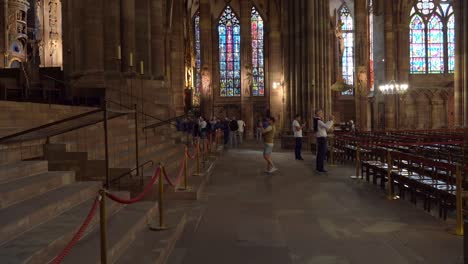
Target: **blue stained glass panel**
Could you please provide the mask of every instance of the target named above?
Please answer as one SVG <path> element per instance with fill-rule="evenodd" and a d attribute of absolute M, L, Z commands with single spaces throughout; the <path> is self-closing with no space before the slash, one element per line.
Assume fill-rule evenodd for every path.
<path fill-rule="evenodd" d="M 428 73 L 444 73 L 444 40 L 443 25 L 440 17 L 434 14 L 428 22 Z"/>
<path fill-rule="evenodd" d="M 425 33 L 425 25 L 423 19 L 418 14 L 412 17 L 410 24 L 410 72 L 414 74 L 419 73 L 421 74 L 426 73 L 426 49 L 425 38 L 426 40 Z"/>
<path fill-rule="evenodd" d="M 344 46 L 344 50 L 342 58 L 342 75 L 344 80 L 346 84 L 350 85 L 354 85 L 354 68 L 355 70 L 354 63 L 354 22 L 349 10 L 344 4 L 339 10 L 340 20 L 343 23 L 341 28 L 343 32 Z M 353 95 L 353 90 L 349 90 L 341 93 L 344 95 Z"/>
<path fill-rule="evenodd" d="M 263 24 L 263 20 L 256 8 L 252 6 L 251 15 L 251 28 L 252 50 L 252 96 L 264 96 L 264 89 L 261 88 L 264 81 L 264 75 L 262 74 L 264 70 L 263 45 L 264 39 Z"/>
<path fill-rule="evenodd" d="M 202 86 L 201 73 L 201 48 L 200 27 L 200 17 L 199 13 L 195 15 L 194 20 L 195 45 L 195 93 L 200 93 L 201 91 Z"/>
<path fill-rule="evenodd" d="M 240 22 L 230 6 L 227 6 L 220 18 L 218 26 L 219 44 L 220 81 L 220 96 L 226 97 L 240 96 Z"/>
<path fill-rule="evenodd" d="M 455 20 L 454 15 L 451 15 L 448 20 L 447 25 L 447 36 L 448 56 L 448 72 L 452 74 L 455 70 Z"/>

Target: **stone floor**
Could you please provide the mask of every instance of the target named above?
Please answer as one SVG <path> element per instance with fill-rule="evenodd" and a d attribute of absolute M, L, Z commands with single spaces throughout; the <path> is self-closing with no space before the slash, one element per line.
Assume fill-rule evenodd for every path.
<path fill-rule="evenodd" d="M 445 230 L 452 226 L 427 213 L 407 201 L 388 201 L 378 187 L 368 183 L 351 180 L 348 176 L 353 173 L 352 167 L 339 166 L 329 168 L 329 174 L 317 174 L 313 171 L 314 157 L 308 154 L 304 155 L 305 161 L 295 161 L 292 153 L 283 151 L 274 153 L 274 159 L 280 170 L 272 175 L 265 174 L 261 151 L 258 144 L 250 143 L 248 147 L 226 151 L 224 155 L 217 163 L 212 180 L 198 206 L 192 210 L 185 230 L 168 262 L 170 264 L 287 264 L 358 264 L 414 264 L 418 263 L 431 264 L 453 264 L 462 263 L 462 238 L 450 234 Z"/>

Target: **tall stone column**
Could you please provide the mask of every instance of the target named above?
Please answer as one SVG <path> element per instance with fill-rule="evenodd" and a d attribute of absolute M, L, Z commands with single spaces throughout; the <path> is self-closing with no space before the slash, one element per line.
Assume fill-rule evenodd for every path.
<path fill-rule="evenodd" d="M 84 64 L 85 62 L 85 73 L 104 73 L 104 22 L 103 15 L 104 11 L 103 9 L 104 5 L 103 0 L 86 0 L 86 11 L 84 23 L 85 24 L 84 33 L 84 42 L 85 54 L 81 54 L 85 56 Z"/>
<path fill-rule="evenodd" d="M 369 113 L 367 113 L 368 105 L 366 98 L 369 91 L 367 79 L 369 57 L 368 42 L 369 31 L 368 22 L 367 0 L 355 0 L 354 10 L 355 16 L 355 44 L 354 42 L 355 50 L 355 64 L 356 68 L 355 91 L 354 99 L 355 97 L 356 117 L 356 128 L 361 131 L 370 129 L 367 125 L 367 117 Z"/>
<path fill-rule="evenodd" d="M 140 73 L 140 62 L 142 61 L 144 64 L 144 76 L 151 76 L 152 72 L 151 55 L 151 35 L 150 22 L 152 18 L 150 10 L 150 0 L 137 0 L 135 3 L 135 35 L 136 33 L 135 40 L 136 45 L 135 52 L 135 60 L 137 68 L 137 72 Z"/>
<path fill-rule="evenodd" d="M 121 18 L 120 0 L 104 0 L 105 4 L 105 7 L 103 11 L 105 29 L 104 32 L 104 50 L 105 70 L 113 72 L 119 71 L 121 70 L 119 61 L 117 61 L 118 57 L 118 46 L 121 45 L 121 33 L 120 16 Z"/>
<path fill-rule="evenodd" d="M 7 40 L 8 42 L 7 31 L 7 26 L 8 4 L 8 0 L 0 0 L 0 68 L 4 68 L 7 66 L 6 63 L 6 56 L 8 47 Z"/>
<path fill-rule="evenodd" d="M 468 128 L 468 72 L 467 74 L 468 68 L 468 14 L 468 4 L 465 0 L 463 6 L 463 30 L 464 28 L 463 37 L 464 35 L 463 44 L 464 49 L 463 52 L 463 70 L 462 68 L 463 76 L 463 93 L 464 97 L 463 104 L 464 108 L 463 113 L 463 119 L 464 117 L 463 125 Z"/>
<path fill-rule="evenodd" d="M 212 32 L 213 34 L 211 15 L 211 6 L 209 0 L 200 0 L 200 28 L 201 50 L 201 56 L 202 78 L 203 87 L 201 93 L 201 112 L 205 117 L 209 117 L 213 115 L 213 78 L 213 67 L 212 63 L 213 59 L 213 44 Z"/>
<path fill-rule="evenodd" d="M 253 138 L 253 130 L 252 128 L 254 123 L 253 120 L 253 112 L 252 91 L 250 86 L 249 88 L 249 82 L 243 80 L 248 80 L 248 74 L 252 74 L 252 69 L 249 69 L 245 66 L 252 65 L 252 49 L 251 42 L 252 44 L 251 29 L 251 13 L 252 5 L 251 1 L 247 0 L 240 0 L 240 9 L 241 41 L 241 69 L 242 67 L 241 76 L 241 117 L 245 122 L 248 129 L 245 132 L 247 138 Z"/>
<path fill-rule="evenodd" d="M 165 71 L 164 70 L 165 66 L 165 62 L 164 33 L 164 16 L 162 0 L 151 0 L 151 57 L 152 73 L 154 77 L 159 80 L 163 80 L 165 75 Z"/>
<path fill-rule="evenodd" d="M 133 71 L 135 68 L 136 63 L 135 56 L 135 29 L 136 31 L 135 22 L 135 0 L 121 0 L 121 28 L 122 32 L 121 36 L 122 50 L 122 63 L 123 71 L 130 71 L 130 53 L 132 53 L 134 57 L 133 58 Z"/>
<path fill-rule="evenodd" d="M 182 114 L 184 110 L 183 94 L 185 86 L 185 72 L 184 53 L 185 49 L 184 42 L 184 29 L 183 24 L 180 18 L 183 18 L 184 12 L 183 13 L 184 4 L 184 0 L 173 0 L 173 5 L 174 3 L 172 16 L 180 19 L 173 19 L 171 27 L 170 54 L 171 59 L 170 64 L 171 74 L 170 74 L 173 99 L 173 104 L 177 115 Z"/>
<path fill-rule="evenodd" d="M 384 15 L 385 23 L 384 21 L 385 48 L 385 83 L 395 78 L 394 74 L 395 72 L 395 45 L 395 38 L 396 38 L 394 30 L 394 1 L 384 1 Z M 385 101 L 385 129 L 396 129 L 395 117 L 396 113 L 395 109 L 395 105 L 393 96 L 386 96 Z"/>
<path fill-rule="evenodd" d="M 280 83 L 284 81 L 284 77 L 282 73 L 283 69 L 282 49 L 284 48 L 281 44 L 282 39 L 281 20 L 280 3 L 274 3 L 270 4 L 269 13 L 270 15 L 269 20 L 269 30 L 267 35 L 269 44 L 268 54 L 269 68 L 269 77 L 266 81 L 266 87 L 269 87 L 270 103 L 270 108 L 272 116 L 278 118 L 277 123 L 277 128 L 281 128 L 282 131 L 285 127 L 285 113 L 283 97 L 286 87 L 284 84 L 273 90 L 273 83 Z"/>

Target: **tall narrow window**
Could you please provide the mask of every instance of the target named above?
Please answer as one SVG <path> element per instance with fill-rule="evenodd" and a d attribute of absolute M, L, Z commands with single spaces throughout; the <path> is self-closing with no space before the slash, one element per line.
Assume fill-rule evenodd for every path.
<path fill-rule="evenodd" d="M 374 79 L 375 81 L 374 72 L 374 23 L 373 2 L 374 1 L 370 0 L 369 3 L 369 81 L 370 91 L 374 91 Z"/>
<path fill-rule="evenodd" d="M 415 4 L 411 11 L 410 18 L 410 73 L 415 74 L 433 74 L 454 73 L 455 57 L 454 51 L 455 45 L 455 22 L 453 13 L 452 0 L 418 0 Z"/>
<path fill-rule="evenodd" d="M 241 96 L 241 79 L 240 46 L 240 23 L 230 6 L 227 6 L 220 18 L 218 26 L 219 42 L 219 52 L 220 74 L 220 96 L 226 97 Z"/>
<path fill-rule="evenodd" d="M 447 32 L 448 60 L 448 72 L 450 73 L 454 73 L 455 69 L 455 20 L 454 15 L 451 15 L 448 20 L 447 27 Z"/>
<path fill-rule="evenodd" d="M 264 85 L 265 81 L 264 66 L 264 23 L 262 18 L 257 10 L 253 6 L 251 16 L 251 20 L 252 58 L 252 71 L 253 83 L 252 92 L 253 96 L 264 96 Z"/>
<path fill-rule="evenodd" d="M 194 22 L 195 46 L 195 80 L 195 92 L 196 94 L 200 93 L 202 89 L 201 70 L 201 48 L 200 27 L 200 17 L 199 13 L 197 13 L 194 18 Z"/>
<path fill-rule="evenodd" d="M 410 25 L 410 73 L 426 73 L 426 44 L 425 25 L 422 18 L 418 14 L 412 18 Z"/>
<path fill-rule="evenodd" d="M 339 16 L 341 23 L 341 29 L 343 33 L 344 45 L 344 50 L 342 58 L 342 75 L 344 79 L 346 84 L 350 85 L 354 85 L 354 23 L 349 10 L 345 4 L 339 9 Z M 352 95 L 354 90 L 349 90 L 342 93 L 344 95 Z"/>

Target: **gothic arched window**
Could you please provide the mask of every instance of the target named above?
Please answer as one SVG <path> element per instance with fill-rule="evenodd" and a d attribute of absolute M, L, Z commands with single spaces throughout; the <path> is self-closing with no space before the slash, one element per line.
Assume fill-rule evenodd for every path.
<path fill-rule="evenodd" d="M 411 11 L 410 18 L 410 73 L 415 74 L 434 74 L 453 73 L 455 68 L 455 24 L 452 4 L 452 0 L 418 0 Z"/>
<path fill-rule="evenodd" d="M 252 6 L 251 17 L 251 27 L 252 49 L 252 75 L 253 79 L 252 86 L 253 84 L 252 91 L 253 96 L 264 96 L 265 88 L 264 53 L 264 23 L 262 18 L 257 10 Z"/>
<path fill-rule="evenodd" d="M 195 43 L 195 92 L 196 94 L 200 93 L 202 89 L 201 70 L 201 48 L 200 27 L 200 17 L 199 13 L 197 13 L 194 18 L 194 31 L 195 39 L 194 37 Z"/>
<path fill-rule="evenodd" d="M 219 52 L 220 74 L 220 96 L 226 97 L 241 96 L 241 73 L 240 50 L 240 22 L 230 6 L 227 6 L 220 18 L 218 26 L 219 42 Z"/>
<path fill-rule="evenodd" d="M 339 19 L 341 23 L 341 29 L 343 33 L 344 49 L 342 59 L 342 75 L 346 84 L 350 85 L 354 85 L 354 32 L 354 22 L 349 10 L 347 6 L 343 5 L 339 10 Z M 344 95 L 353 95 L 353 90 L 349 90 L 342 93 Z"/>

